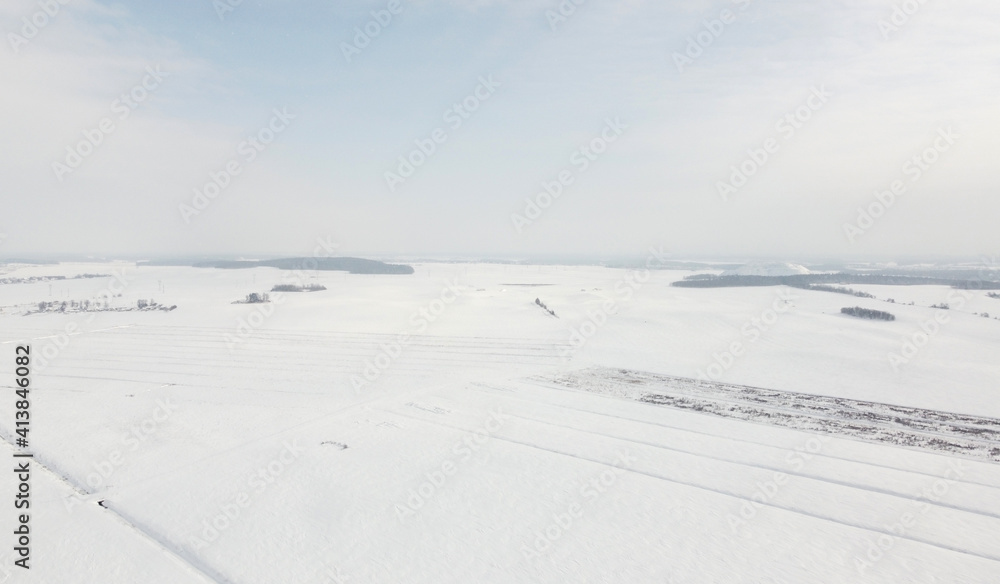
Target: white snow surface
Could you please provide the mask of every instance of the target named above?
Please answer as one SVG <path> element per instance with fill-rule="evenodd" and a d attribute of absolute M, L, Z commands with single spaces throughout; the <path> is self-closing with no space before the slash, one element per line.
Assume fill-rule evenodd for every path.
<path fill-rule="evenodd" d="M 616 582 L 797 584 L 854 582 L 988 584 L 1000 581 L 1000 465 L 988 461 L 656 405 L 545 381 L 591 369 L 623 369 L 1000 419 L 1000 322 L 973 313 L 1000 312 L 1000 302 L 977 290 L 930 333 L 926 332 L 951 290 L 937 286 L 864 288 L 897 303 L 782 287 L 702 289 L 669 287 L 689 272 L 639 272 L 595 267 L 420 263 L 409 277 L 310 272 L 303 283 L 323 283 L 327 291 L 285 294 L 266 306 L 230 303 L 288 279 L 277 269 L 223 270 L 117 264 L 18 266 L 5 277 L 120 272 L 124 279 L 84 279 L 0 286 L 0 359 L 7 361 L 4 391 L 12 393 L 14 346 L 28 341 L 32 348 L 32 569 L 13 568 L 10 543 L 0 549 L 0 579 L 24 584 L 213 582 L 236 584 Z M 176 311 L 21 315 L 40 301 L 93 299 L 110 286 L 122 293 L 111 302 L 121 308 L 150 297 Z M 0 400 L 0 455 L 11 461 L 15 400 Z M 856 305 L 893 312 L 893 323 L 841 316 L 840 307 Z M 16 488 L 13 473 L 0 473 L 3 532 L 16 518 L 7 500 Z M 915 339 L 921 344 L 903 363 L 889 361 Z M 552 316 L 534 303 L 537 297 L 557 314 Z"/>

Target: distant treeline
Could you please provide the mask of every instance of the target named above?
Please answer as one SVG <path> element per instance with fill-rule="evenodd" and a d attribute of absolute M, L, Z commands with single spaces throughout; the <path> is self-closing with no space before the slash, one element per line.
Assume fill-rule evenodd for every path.
<path fill-rule="evenodd" d="M 17 284 L 67 280 L 78 279 L 86 279 L 112 277 L 107 274 L 88 274 L 81 274 L 72 277 L 68 277 L 59 275 L 49 276 L 34 276 L 23 278 L 0 278 L 0 284 Z"/>
<path fill-rule="evenodd" d="M 836 274 L 801 274 L 782 276 L 739 275 L 696 279 L 689 279 L 673 282 L 671 286 L 695 288 L 749 287 L 756 286 L 773 286 L 782 285 L 799 288 L 809 289 L 822 284 L 900 285 L 944 285 L 962 289 L 975 289 L 1000 290 L 1000 281 L 991 281 L 974 279 L 960 280 L 931 277 L 920 277 L 878 274 L 834 273 Z"/>
<path fill-rule="evenodd" d="M 143 262 L 142 265 L 157 266 L 164 266 L 187 265 L 200 268 L 239 269 L 262 267 L 272 267 L 284 270 L 299 270 L 344 271 L 354 274 L 388 274 L 392 275 L 413 274 L 414 270 L 410 265 L 388 264 L 381 261 L 347 257 L 327 258 L 301 257 L 267 260 L 224 260 L 198 261 L 189 263 L 166 260 Z"/>
<path fill-rule="evenodd" d="M 883 268 L 877 269 L 877 273 L 883 275 L 894 275 L 914 277 L 929 277 L 948 280 L 966 280 L 970 281 L 981 280 L 1000 280 L 1000 270 L 992 268 L 976 269 L 972 267 L 964 267 L 962 268 L 943 269 L 927 268 Z M 847 269 L 846 273 L 865 273 L 867 272 Z"/>
<path fill-rule="evenodd" d="M 311 284 L 302 286 L 291 284 L 280 284 L 275 286 L 270 290 L 273 292 L 305 292 L 324 291 L 328 288 L 319 284 Z"/>
<path fill-rule="evenodd" d="M 869 319 L 878 320 L 894 321 L 896 317 L 892 314 L 887 312 L 863 308 L 861 307 L 846 307 L 841 309 L 841 313 L 861 318 L 865 318 Z"/>
<path fill-rule="evenodd" d="M 809 289 L 818 291 L 822 291 L 838 293 L 851 295 L 863 298 L 875 298 L 874 295 L 868 293 L 847 288 L 841 288 L 819 284 L 813 284 Z"/>
<path fill-rule="evenodd" d="M 161 311 L 168 312 L 176 309 L 177 305 L 166 306 L 158 303 L 152 299 L 138 299 L 135 307 L 111 307 L 106 297 L 103 302 L 86 300 L 80 301 L 43 301 L 38 303 L 37 310 L 25 312 L 25 315 L 48 313 L 70 313 L 117 312 L 146 311 Z"/>
<path fill-rule="evenodd" d="M 0 261 L 0 265 L 14 264 L 35 265 L 57 265 L 61 262 L 54 260 L 33 259 L 15 258 L 6 258 Z"/>

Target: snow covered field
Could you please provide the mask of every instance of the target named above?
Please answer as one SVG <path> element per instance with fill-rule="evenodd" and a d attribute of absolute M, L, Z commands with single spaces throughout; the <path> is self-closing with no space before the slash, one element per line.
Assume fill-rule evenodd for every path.
<path fill-rule="evenodd" d="M 103 583 L 614 582 L 790 584 L 828 582 L 992 583 L 1000 580 L 1000 466 L 989 453 L 1000 445 L 989 432 L 976 437 L 986 455 L 951 454 L 946 450 L 861 439 L 847 431 L 821 432 L 643 402 L 628 381 L 605 374 L 603 389 L 556 382 L 624 369 L 648 380 L 669 376 L 1000 419 L 1000 322 L 973 313 L 1000 313 L 1000 301 L 976 291 L 946 315 L 930 306 L 950 296 L 945 287 L 856 287 L 897 303 L 791 288 L 670 288 L 689 272 L 640 272 L 596 267 L 421 264 L 408 276 L 306 273 L 300 283 L 325 285 L 325 292 L 279 294 L 268 304 L 231 304 L 253 292 L 266 292 L 291 276 L 277 269 L 224 270 L 117 263 L 21 267 L 2 277 L 116 273 L 115 277 L 0 285 L 0 353 L 12 363 L 15 343 L 28 341 L 34 353 L 31 451 L 48 470 L 32 476 L 34 546 L 31 572 L 0 575 L 24 583 Z M 149 298 L 176 311 L 21 314 L 40 301 L 96 299 L 108 290 L 118 308 Z M 13 401 L 0 399 L 1 455 L 12 453 Z M 841 316 L 840 308 L 855 305 L 893 312 L 893 323 Z M 0 491 L 12 493 L 15 477 L 2 473 Z M 0 553 L 8 571 L 12 546 L 5 544 Z"/>

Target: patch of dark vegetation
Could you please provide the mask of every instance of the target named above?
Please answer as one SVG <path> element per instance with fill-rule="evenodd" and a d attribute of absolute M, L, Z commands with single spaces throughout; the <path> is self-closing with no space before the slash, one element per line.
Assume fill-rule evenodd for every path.
<path fill-rule="evenodd" d="M 547 307 L 543 302 L 541 302 L 539 298 L 536 298 L 535 303 L 536 305 L 540 307 L 547 312 L 552 316 L 558 318 L 555 312 Z"/>
<path fill-rule="evenodd" d="M 591 369 L 543 379 L 561 387 L 706 414 L 853 438 L 917 448 L 1000 463 L 1000 420 L 950 412 L 915 408 L 835 397 L 758 388 L 707 380 L 686 379 L 630 370 Z"/>
<path fill-rule="evenodd" d="M 303 286 L 288 284 L 280 284 L 274 286 L 271 290 L 271 292 L 308 292 L 323 291 L 327 289 L 326 287 L 318 284 L 311 284 Z"/>
<path fill-rule="evenodd" d="M 841 313 L 856 317 L 877 320 L 894 321 L 896 317 L 892 314 L 887 312 L 863 308 L 861 307 L 846 307 L 841 309 Z"/>

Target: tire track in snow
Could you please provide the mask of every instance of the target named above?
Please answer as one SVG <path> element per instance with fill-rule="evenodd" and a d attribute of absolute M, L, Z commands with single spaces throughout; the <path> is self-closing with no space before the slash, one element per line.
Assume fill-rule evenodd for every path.
<path fill-rule="evenodd" d="M 995 556 L 934 541 L 910 534 L 898 534 L 885 529 L 860 525 L 848 521 L 814 512 L 780 505 L 770 501 L 764 502 L 756 501 L 750 497 L 724 489 L 703 485 L 690 481 L 667 477 L 650 472 L 631 468 L 623 470 L 627 473 L 633 473 L 672 483 L 737 499 L 752 504 L 757 504 L 774 509 L 877 534 L 902 539 L 948 551 L 962 554 L 1000 563 L 1000 555 Z M 494 433 L 490 438 L 562 456 L 566 456 L 620 470 L 621 467 L 614 463 L 545 447 L 537 444 L 505 437 Z M 430 424 L 467 432 L 473 432 L 475 430 L 406 414 L 383 408 L 376 408 L 390 414 Z"/>
<path fill-rule="evenodd" d="M 103 504 L 106 500 L 95 502 L 106 514 L 118 523 L 128 528 L 128 531 L 159 550 L 173 562 L 204 580 L 214 584 L 236 584 L 219 575 L 213 575 L 214 570 L 197 559 L 191 557 L 182 550 L 176 548 L 167 540 L 151 530 L 141 528 L 119 511 Z M 67 487 L 76 493 L 90 500 L 95 499 L 95 494 L 85 487 L 77 484 L 68 476 L 54 470 L 54 465 L 35 452 L 32 461 L 58 483 Z M 0 437 L 13 451 L 15 447 L 10 437 L 5 430 L 0 430 Z"/>
<path fill-rule="evenodd" d="M 895 491 L 832 479 L 801 472 L 790 469 L 771 466 L 761 463 L 750 462 L 667 446 L 660 444 L 593 431 L 510 413 L 509 416 L 557 427 L 616 440 L 633 443 L 693 456 L 697 458 L 708 459 L 741 466 L 777 472 L 791 476 L 795 476 L 855 490 L 862 490 L 911 501 L 920 500 L 908 494 Z M 1000 514 L 941 502 L 927 501 L 928 505 L 960 511 L 1000 520 Z M 817 456 L 811 453 L 810 456 Z"/>

